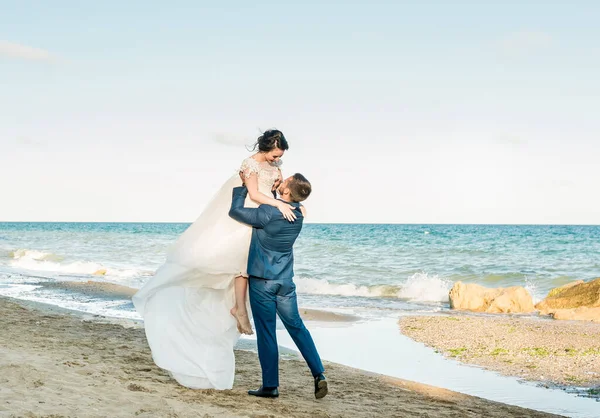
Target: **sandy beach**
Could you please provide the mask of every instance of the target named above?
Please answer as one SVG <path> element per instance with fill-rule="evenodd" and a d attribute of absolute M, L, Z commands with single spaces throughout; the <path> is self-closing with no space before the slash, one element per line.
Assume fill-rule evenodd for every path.
<path fill-rule="evenodd" d="M 327 374 L 330 381 L 330 394 L 321 401 L 316 401 L 312 395 L 311 377 L 303 361 L 294 355 L 286 355 L 281 363 L 281 397 L 274 401 L 248 397 L 246 390 L 260 385 L 260 370 L 255 352 L 236 350 L 237 372 L 234 388 L 228 391 L 192 390 L 179 386 L 163 371 L 153 364 L 142 327 L 128 321 L 116 321 L 66 311 L 40 304 L 0 297 L 0 417 L 127 417 L 131 416 L 148 417 L 396 417 L 550 417 L 554 415 L 502 404 L 425 385 L 368 373 L 336 364 L 326 363 Z"/>
<path fill-rule="evenodd" d="M 600 398 L 600 324 L 580 321 L 557 321 L 544 318 L 505 316 L 446 315 L 439 316 L 403 317 L 399 323 L 402 333 L 437 350 L 447 356 L 468 364 L 476 365 L 511 376 L 516 376 L 529 381 L 541 382 L 550 387 L 556 386 L 577 388 L 581 394 Z"/>

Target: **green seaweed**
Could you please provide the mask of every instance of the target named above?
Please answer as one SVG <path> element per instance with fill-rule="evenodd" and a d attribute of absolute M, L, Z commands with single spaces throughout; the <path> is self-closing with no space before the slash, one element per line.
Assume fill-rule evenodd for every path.
<path fill-rule="evenodd" d="M 489 354 L 492 356 L 497 356 L 503 354 L 507 354 L 509 351 L 505 349 L 501 348 L 496 348 Z"/>
<path fill-rule="evenodd" d="M 600 396 L 600 387 L 596 388 L 592 388 L 587 390 L 588 394 L 592 396 Z"/>
<path fill-rule="evenodd" d="M 463 354 L 467 351 L 467 348 L 465 347 L 459 347 L 461 348 L 450 349 L 448 350 L 451 356 L 456 357 L 457 357 Z"/>
<path fill-rule="evenodd" d="M 540 347 L 533 347 L 531 348 L 524 348 L 522 351 L 530 355 L 530 356 L 541 357 L 546 357 L 550 355 L 551 354 L 546 348 Z"/>
<path fill-rule="evenodd" d="M 582 384 L 586 382 L 586 379 L 583 379 L 576 376 L 571 375 L 567 375 L 566 377 L 565 375 L 565 381 L 575 384 Z"/>

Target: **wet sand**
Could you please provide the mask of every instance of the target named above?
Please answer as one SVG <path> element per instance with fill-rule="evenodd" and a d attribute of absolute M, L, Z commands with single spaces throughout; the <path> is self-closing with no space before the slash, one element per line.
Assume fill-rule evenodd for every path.
<path fill-rule="evenodd" d="M 237 372 L 234 388 L 228 391 L 192 390 L 180 386 L 153 363 L 142 328 L 134 322 L 127 322 L 127 327 L 102 318 L 92 319 L 90 315 L 74 314 L 39 304 L 0 297 L 0 416 L 5 417 L 107 417 L 326 417 L 548 417 L 557 416 L 490 401 L 416 383 L 368 373 L 336 364 L 325 363 L 330 384 L 330 394 L 321 401 L 314 400 L 311 376 L 304 362 L 297 358 L 281 361 L 281 396 L 278 400 L 259 399 L 247 396 L 246 390 L 260 385 L 260 371 L 256 353 L 236 350 Z"/>
<path fill-rule="evenodd" d="M 84 282 L 72 281 L 57 281 L 55 282 L 44 282 L 36 283 L 36 285 L 55 290 L 63 290 L 78 293 L 90 297 L 105 298 L 116 299 L 114 298 L 129 299 L 137 292 L 137 289 L 129 287 L 108 282 L 88 281 Z"/>

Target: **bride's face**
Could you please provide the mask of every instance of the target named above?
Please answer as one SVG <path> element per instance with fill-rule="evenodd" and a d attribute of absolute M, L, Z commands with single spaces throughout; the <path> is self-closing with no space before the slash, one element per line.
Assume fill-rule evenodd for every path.
<path fill-rule="evenodd" d="M 283 156 L 284 152 L 283 150 L 276 148 L 266 153 L 265 154 L 265 158 L 269 163 L 273 163 L 277 161 Z"/>

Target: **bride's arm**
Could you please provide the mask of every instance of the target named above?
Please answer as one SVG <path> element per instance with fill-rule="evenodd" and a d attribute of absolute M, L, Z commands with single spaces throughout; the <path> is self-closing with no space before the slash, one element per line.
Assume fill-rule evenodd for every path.
<path fill-rule="evenodd" d="M 283 215 L 288 221 L 292 222 L 296 219 L 296 215 L 293 212 L 294 207 L 282 201 L 275 199 L 264 194 L 258 190 L 258 179 L 256 174 L 252 172 L 248 177 L 244 179 L 245 184 L 248 190 L 248 194 L 252 200 L 258 204 L 266 204 L 277 208 L 281 211 Z"/>

